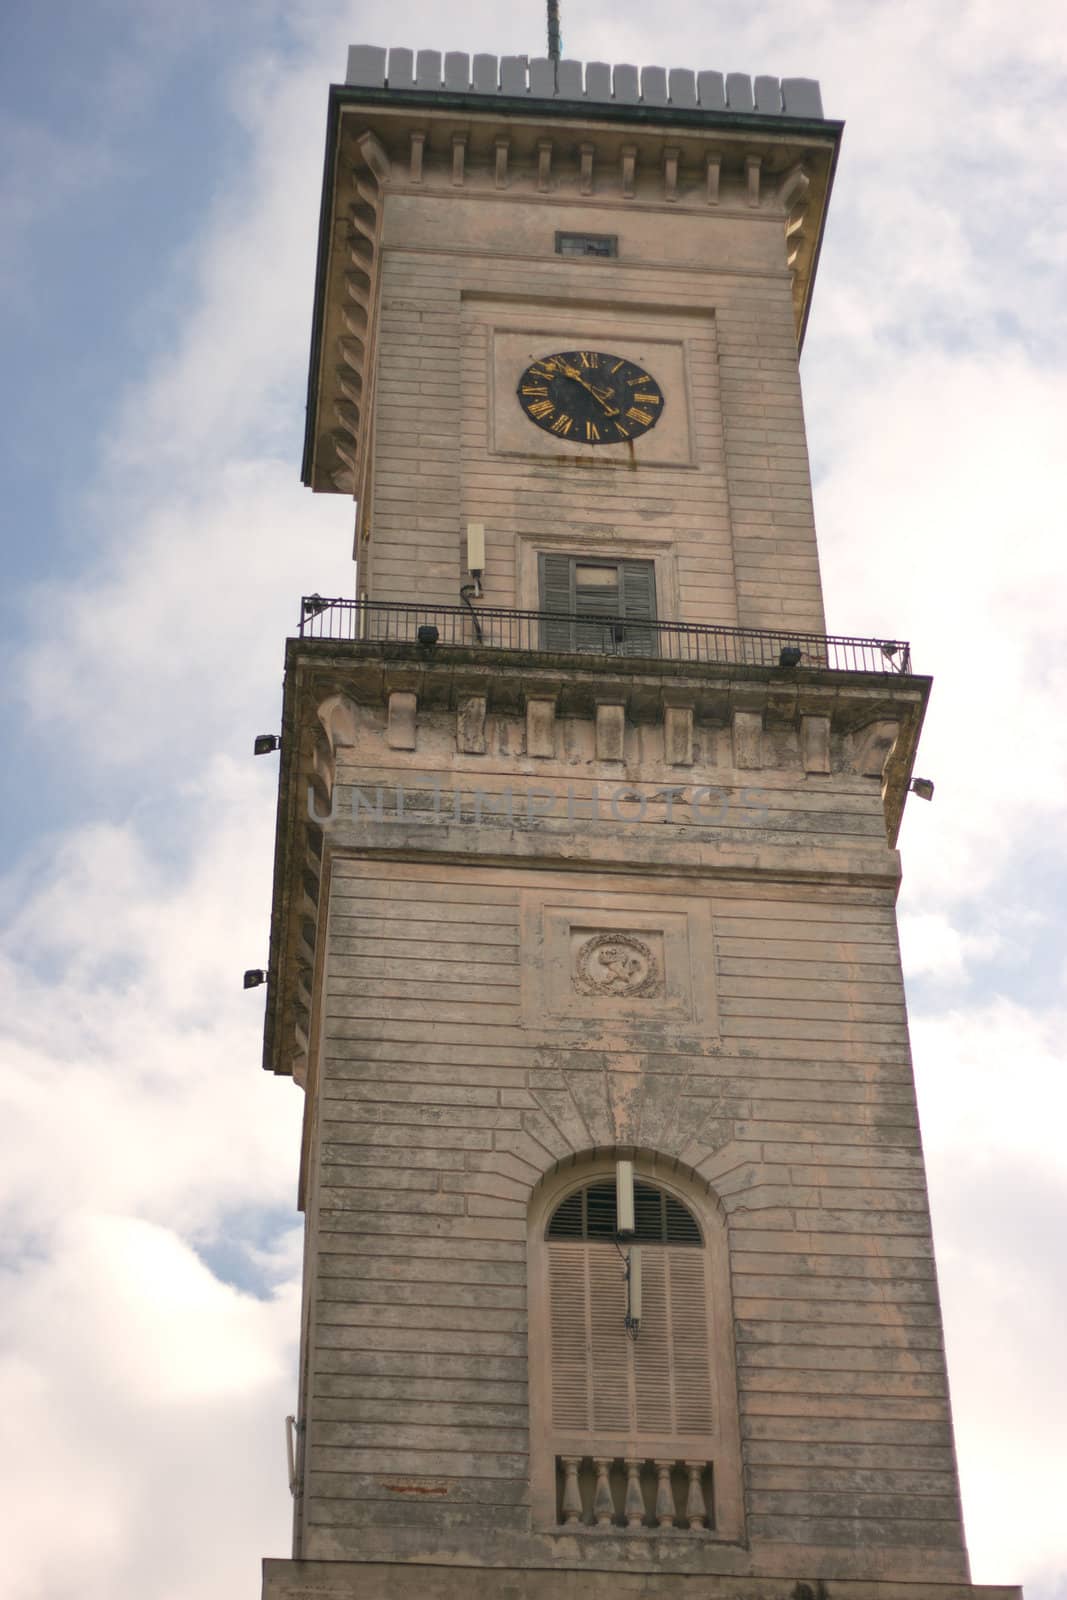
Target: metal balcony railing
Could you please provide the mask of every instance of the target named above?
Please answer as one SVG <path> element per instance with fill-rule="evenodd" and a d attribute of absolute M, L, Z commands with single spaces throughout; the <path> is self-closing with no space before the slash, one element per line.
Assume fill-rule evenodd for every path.
<path fill-rule="evenodd" d="M 301 638 L 414 644 L 429 653 L 440 647 L 654 659 L 685 663 L 841 671 L 905 675 L 911 672 L 910 646 L 904 641 L 815 634 L 788 630 L 759 630 L 715 625 L 487 607 L 365 601 L 312 595 L 303 599 L 299 627 Z"/>

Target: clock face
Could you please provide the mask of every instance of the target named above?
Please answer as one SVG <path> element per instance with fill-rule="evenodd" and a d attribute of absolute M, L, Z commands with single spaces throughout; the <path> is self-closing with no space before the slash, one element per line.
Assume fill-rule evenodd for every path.
<path fill-rule="evenodd" d="M 656 425 L 665 405 L 664 395 L 655 380 L 633 361 L 600 351 L 578 350 L 546 355 L 526 368 L 519 381 L 517 393 L 520 405 L 533 423 L 560 438 L 585 446 L 616 444 L 639 437 Z"/>

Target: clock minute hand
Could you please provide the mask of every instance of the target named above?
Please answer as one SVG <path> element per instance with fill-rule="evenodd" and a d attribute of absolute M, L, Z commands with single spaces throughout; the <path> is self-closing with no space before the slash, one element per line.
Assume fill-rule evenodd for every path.
<path fill-rule="evenodd" d="M 608 405 L 607 401 L 604 397 L 604 392 L 599 390 L 585 380 L 578 369 L 565 365 L 562 369 L 565 376 L 578 383 L 598 401 L 608 415 L 614 416 L 619 415 L 619 409 Z M 607 393 L 611 393 L 610 389 Z"/>

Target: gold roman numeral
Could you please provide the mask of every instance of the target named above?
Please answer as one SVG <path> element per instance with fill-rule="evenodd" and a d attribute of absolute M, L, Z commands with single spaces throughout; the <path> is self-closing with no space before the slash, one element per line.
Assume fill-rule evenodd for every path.
<path fill-rule="evenodd" d="M 651 405 L 657 405 L 661 403 L 661 398 L 659 395 L 647 394 L 634 394 L 632 397 L 635 403 Z"/>
<path fill-rule="evenodd" d="M 586 437 L 587 441 L 600 441 L 600 433 L 598 427 L 590 421 L 586 421 L 585 424 Z"/>
<path fill-rule="evenodd" d="M 593 353 L 579 352 L 579 357 L 583 367 L 589 369 L 598 367 L 599 361 L 598 354 L 594 352 Z"/>
<path fill-rule="evenodd" d="M 547 396 L 547 385 L 524 385 L 521 389 L 521 394 L 529 396 Z"/>
<path fill-rule="evenodd" d="M 653 420 L 653 413 L 643 411 L 636 407 L 631 407 L 625 414 L 627 418 L 641 425 L 649 425 Z"/>
<path fill-rule="evenodd" d="M 531 416 L 540 419 L 544 419 L 555 414 L 555 406 L 547 398 L 533 403 L 528 407 L 528 411 Z"/>
<path fill-rule="evenodd" d="M 629 439 L 631 436 L 630 432 L 620 423 L 616 422 L 614 426 L 619 434 L 623 437 Z"/>
<path fill-rule="evenodd" d="M 573 419 L 565 413 L 561 413 L 556 420 L 551 426 L 551 431 L 561 435 L 568 435 L 573 425 Z"/>

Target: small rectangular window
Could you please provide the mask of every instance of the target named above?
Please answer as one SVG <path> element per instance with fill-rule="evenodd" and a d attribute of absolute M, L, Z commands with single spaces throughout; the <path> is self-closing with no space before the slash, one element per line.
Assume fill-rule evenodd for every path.
<path fill-rule="evenodd" d="M 542 649 L 603 654 L 655 655 L 657 651 L 656 629 L 647 625 L 656 621 L 654 564 L 650 561 L 593 559 L 551 552 L 539 556 L 541 610 L 551 614 L 542 624 Z"/>
<path fill-rule="evenodd" d="M 618 256 L 618 238 L 613 235 L 564 232 L 556 231 L 555 242 L 556 253 L 565 256 L 573 256 L 611 258 Z"/>

